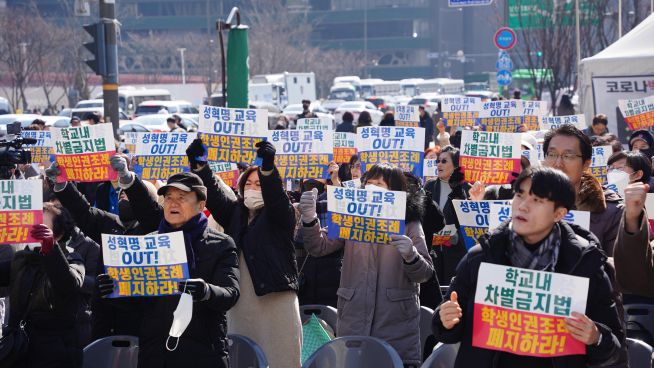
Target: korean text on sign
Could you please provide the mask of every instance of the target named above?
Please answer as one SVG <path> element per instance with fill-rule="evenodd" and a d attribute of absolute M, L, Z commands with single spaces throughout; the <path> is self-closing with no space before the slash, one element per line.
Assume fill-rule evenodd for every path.
<path fill-rule="evenodd" d="M 625 120 L 631 130 L 645 129 L 654 125 L 654 95 L 644 98 L 623 100 L 619 100 L 618 103 L 620 109 L 625 118 Z"/>
<path fill-rule="evenodd" d="M 478 123 L 484 131 L 497 132 L 517 132 L 519 127 L 525 123 L 523 100 L 509 100 L 507 101 L 491 101 L 482 104 L 482 108 L 479 113 Z M 535 121 L 535 126 L 538 127 L 538 121 Z"/>
<path fill-rule="evenodd" d="M 180 231 L 171 233 L 140 236 L 131 236 L 102 234 L 102 249 L 104 261 L 105 272 L 118 282 L 114 293 L 109 297 L 138 297 L 168 295 L 177 294 L 177 282 L 189 278 L 186 250 L 183 233 Z"/>
<path fill-rule="evenodd" d="M 30 243 L 39 242 L 30 236 L 30 230 L 33 225 L 43 223 L 43 185 L 42 180 L 0 180 L 0 244 Z"/>
<path fill-rule="evenodd" d="M 88 126 L 61 128 L 52 128 L 52 138 L 55 143 L 55 158 L 63 173 L 56 179 L 61 182 L 69 181 L 92 182 L 114 180 L 118 177 L 116 172 L 110 169 L 109 158 L 115 154 L 115 143 L 111 124 L 98 124 Z"/>
<path fill-rule="evenodd" d="M 356 141 L 356 133 L 334 132 L 333 161 L 340 164 L 345 163 L 349 163 L 351 156 L 357 154 Z"/>
<path fill-rule="evenodd" d="M 21 134 L 23 138 L 28 138 L 37 139 L 35 144 L 26 145 L 22 146 L 31 152 L 32 159 L 31 163 L 46 163 L 51 162 L 54 154 L 54 145 L 50 131 L 23 130 Z"/>
<path fill-rule="evenodd" d="M 476 201 L 452 200 L 460 227 L 461 233 L 464 240 L 466 248 L 468 249 L 475 245 L 478 237 L 482 235 L 488 231 L 490 208 L 491 203 L 504 204 L 508 202 L 502 201 Z"/>
<path fill-rule="evenodd" d="M 460 165 L 463 172 L 465 181 L 473 183 L 479 181 L 485 184 L 505 184 L 510 182 L 513 178 L 512 173 L 520 173 L 520 160 L 521 150 L 520 145 L 521 139 L 520 134 L 514 133 L 483 132 L 466 130 L 462 132 L 461 152 Z"/>
<path fill-rule="evenodd" d="M 587 128 L 585 119 L 585 115 L 581 114 L 576 115 L 558 116 L 541 116 L 540 121 L 540 130 L 549 130 L 558 128 L 563 125 L 571 125 L 575 126 L 578 130 L 583 130 Z"/>
<path fill-rule="evenodd" d="M 602 185 L 607 184 L 608 160 L 613 152 L 611 146 L 598 146 L 594 147 L 592 151 L 591 164 L 589 168 L 592 175 L 599 180 Z"/>
<path fill-rule="evenodd" d="M 497 350 L 519 355 L 542 357 L 551 357 L 580 354 L 585 354 L 586 350 L 585 344 L 573 338 L 564 326 L 564 319 L 574 312 L 585 313 L 588 292 L 589 280 L 585 278 L 563 274 L 485 263 L 481 263 L 479 271 L 474 306 L 473 329 L 473 346 L 488 349 Z"/>
<path fill-rule="evenodd" d="M 239 176 L 239 172 L 237 164 L 233 163 L 217 162 L 210 162 L 209 164 L 214 174 L 219 176 L 223 181 L 225 183 L 232 188 L 236 188 Z"/>
<path fill-rule="evenodd" d="M 524 123 L 527 129 L 531 131 L 538 130 L 541 118 L 547 114 L 547 107 L 545 101 L 522 100 L 523 107 L 523 111 Z"/>
<path fill-rule="evenodd" d="M 380 163 L 386 163 L 400 168 L 406 172 L 411 172 L 417 176 L 422 176 L 422 162 L 424 155 L 425 128 L 375 126 L 377 127 L 364 127 L 358 130 L 356 144 L 361 162 L 363 172 L 369 166 Z"/>
<path fill-rule="evenodd" d="M 332 159 L 333 153 L 333 131 L 311 130 L 274 130 L 269 132 L 268 140 L 276 147 L 275 164 L 282 178 L 293 179 L 323 178 L 327 176 L 327 168 Z"/>
<path fill-rule="evenodd" d="M 432 238 L 432 246 L 444 246 L 449 247 L 456 243 L 456 239 L 458 239 L 458 233 L 456 225 L 452 224 L 448 224 L 442 229 L 439 232 L 434 234 Z"/>
<path fill-rule="evenodd" d="M 390 244 L 390 234 L 404 234 L 406 199 L 406 192 L 394 191 L 383 191 L 360 189 L 355 189 L 327 186 L 328 212 L 328 237 L 368 243 Z"/>
<path fill-rule="evenodd" d="M 208 156 L 208 161 L 242 163 L 250 165 L 254 164 L 256 157 L 256 149 L 255 144 L 262 140 L 267 134 L 268 110 L 256 109 L 249 109 L 227 108 L 202 105 L 199 116 L 199 129 L 203 143 L 207 146 Z"/>
<path fill-rule="evenodd" d="M 137 160 L 134 170 L 143 180 L 166 180 L 171 176 L 181 172 L 189 171 L 188 159 L 185 152 L 187 147 L 196 137 L 197 133 L 175 132 L 163 132 L 161 133 L 138 133 L 136 141 L 135 152 Z"/>
<path fill-rule="evenodd" d="M 420 117 L 417 105 L 397 105 L 395 108 L 395 113 L 394 117 L 395 121 L 395 126 L 402 127 L 419 127 Z"/>
<path fill-rule="evenodd" d="M 447 126 L 472 127 L 476 125 L 476 120 L 479 116 L 479 112 L 482 108 L 482 104 L 481 99 L 474 97 L 446 97 L 442 99 L 441 105 L 443 120 Z"/>
<path fill-rule="evenodd" d="M 489 222 L 489 231 L 491 231 L 498 227 L 502 223 L 511 219 L 511 204 L 505 204 L 491 203 L 490 207 Z M 587 230 L 590 230 L 590 211 L 584 211 L 570 210 L 563 219 L 565 222 L 577 225 Z"/>
<path fill-rule="evenodd" d="M 326 118 L 304 118 L 302 119 L 298 119 L 296 123 L 296 130 L 332 130 L 332 123 L 330 119 Z"/>
<path fill-rule="evenodd" d="M 425 159 L 423 162 L 423 177 L 434 177 L 438 176 L 438 167 L 437 167 L 439 160 L 437 159 Z"/>

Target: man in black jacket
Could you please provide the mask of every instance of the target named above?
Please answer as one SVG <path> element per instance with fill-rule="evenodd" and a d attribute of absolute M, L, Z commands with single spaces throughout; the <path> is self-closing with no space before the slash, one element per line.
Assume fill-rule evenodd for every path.
<path fill-rule="evenodd" d="M 447 301 L 437 308 L 432 323 L 434 334 L 439 341 L 446 343 L 461 343 L 454 367 L 572 367 L 605 366 L 626 363 L 621 361 L 621 354 L 625 347 L 625 336 L 612 294 L 611 282 L 603 268 L 607 257 L 598 247 L 597 239 L 593 234 L 574 225 L 569 225 L 561 221 L 574 204 L 575 194 L 570 180 L 560 171 L 544 167 L 524 170 L 514 184 L 515 195 L 512 205 L 511 221 L 501 225 L 492 233 L 479 238 L 479 244 L 470 250 L 460 263 L 450 288 Z M 586 354 L 544 358 L 526 356 L 480 348 L 472 346 L 473 322 L 473 313 L 479 268 L 482 262 L 553 272 L 589 278 L 589 287 L 585 314 L 574 312 L 565 321 L 565 326 L 572 338 L 586 344 Z"/>

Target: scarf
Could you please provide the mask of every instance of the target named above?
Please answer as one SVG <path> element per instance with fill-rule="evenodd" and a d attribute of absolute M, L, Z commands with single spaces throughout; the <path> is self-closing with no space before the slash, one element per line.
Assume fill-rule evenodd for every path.
<path fill-rule="evenodd" d="M 511 241 L 507 250 L 507 254 L 513 266 L 535 270 L 551 271 L 553 272 L 557 262 L 560 246 L 561 231 L 559 225 L 556 223 L 549 235 L 543 239 L 537 249 L 533 252 L 526 247 L 522 238 L 512 230 L 512 225 L 510 225 L 511 233 Z"/>
<path fill-rule="evenodd" d="M 168 233 L 182 230 L 184 238 L 188 264 L 190 273 L 193 274 L 196 268 L 196 262 L 194 245 L 202 236 L 207 227 L 208 219 L 202 211 L 201 213 L 193 217 L 180 228 L 172 228 L 168 222 L 163 218 L 159 224 L 158 233 Z"/>

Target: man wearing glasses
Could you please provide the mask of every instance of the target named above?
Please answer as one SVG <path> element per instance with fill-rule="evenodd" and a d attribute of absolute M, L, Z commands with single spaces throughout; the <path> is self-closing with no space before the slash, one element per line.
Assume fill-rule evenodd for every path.
<path fill-rule="evenodd" d="M 576 197 L 575 205 L 577 210 L 590 211 L 590 229 L 598 238 L 602 248 L 608 256 L 612 258 L 614 245 L 616 239 L 623 210 L 622 198 L 616 193 L 603 187 L 600 182 L 587 170 L 591 163 L 592 149 L 590 140 L 584 133 L 571 125 L 565 125 L 550 131 L 546 134 L 543 145 L 545 156 L 544 165 L 550 167 L 562 170 L 570 179 L 575 189 Z"/>

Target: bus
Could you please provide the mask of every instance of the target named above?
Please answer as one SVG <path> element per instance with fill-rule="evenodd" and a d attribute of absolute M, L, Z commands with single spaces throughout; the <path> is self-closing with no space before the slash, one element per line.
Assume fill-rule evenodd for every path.
<path fill-rule="evenodd" d="M 432 79 L 425 80 L 416 84 L 417 91 L 419 94 L 430 93 L 436 93 L 444 95 L 447 94 L 463 94 L 465 89 L 465 82 L 461 79 L 438 78 Z"/>
<path fill-rule="evenodd" d="M 385 81 L 381 79 L 364 79 L 360 81 L 361 93 L 361 97 L 366 98 L 374 96 L 394 96 L 399 94 L 401 88 L 399 81 Z"/>
<path fill-rule="evenodd" d="M 132 116 L 140 103 L 150 100 L 169 101 L 171 100 L 171 93 L 165 89 L 156 89 L 136 88 L 132 86 L 127 86 L 123 87 L 119 87 L 118 93 L 119 97 L 119 106 L 128 116 Z M 96 99 L 103 99 L 103 94 L 101 93 L 96 96 Z"/>

